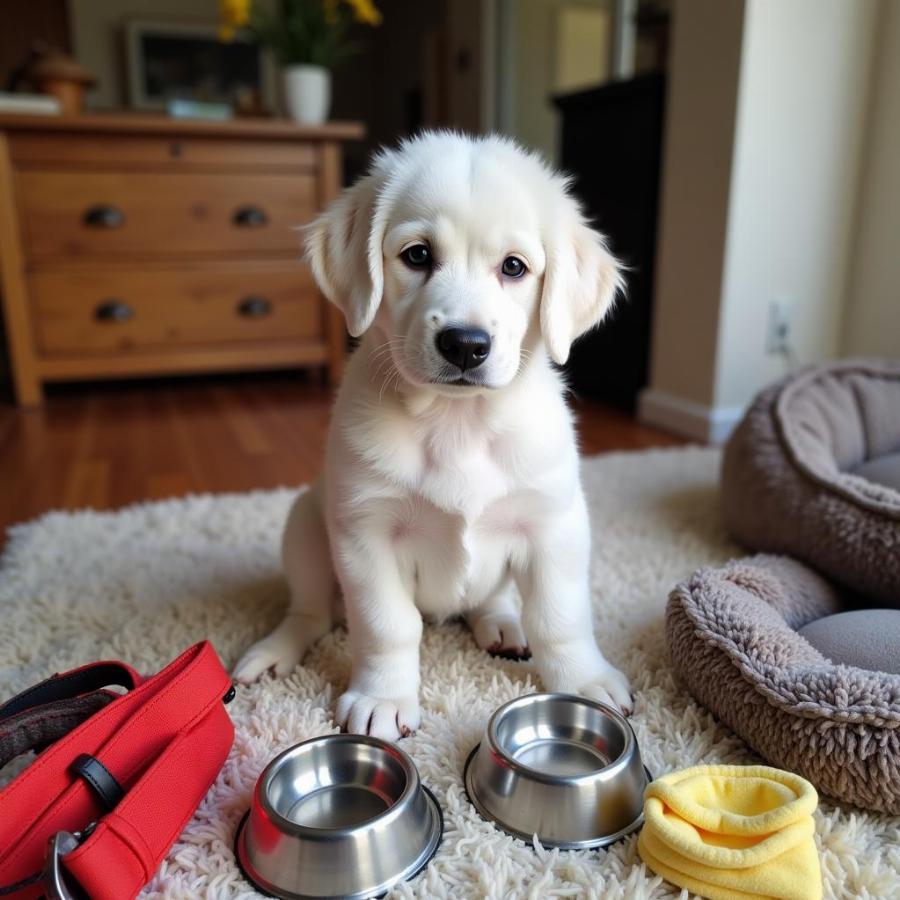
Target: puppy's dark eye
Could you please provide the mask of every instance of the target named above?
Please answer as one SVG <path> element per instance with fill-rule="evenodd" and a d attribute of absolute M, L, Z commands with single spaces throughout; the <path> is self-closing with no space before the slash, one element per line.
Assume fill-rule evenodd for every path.
<path fill-rule="evenodd" d="M 515 256 L 509 256 L 504 259 L 501 270 L 504 275 L 513 278 L 517 278 L 523 275 L 527 270 L 525 263 L 519 258 Z"/>
<path fill-rule="evenodd" d="M 408 248 L 401 253 L 401 258 L 409 267 L 418 269 L 429 267 L 432 262 L 431 252 L 428 246 L 424 244 L 417 244 Z"/>

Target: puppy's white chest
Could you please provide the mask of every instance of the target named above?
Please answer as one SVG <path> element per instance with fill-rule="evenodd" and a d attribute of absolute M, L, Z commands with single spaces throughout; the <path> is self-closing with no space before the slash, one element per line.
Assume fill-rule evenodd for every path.
<path fill-rule="evenodd" d="M 510 491 L 511 486 L 509 474 L 499 465 L 498 460 L 491 454 L 487 440 L 473 446 L 449 447 L 437 440 L 424 445 L 422 463 L 416 489 L 421 496 L 445 512 L 458 514 L 470 523 L 478 518 L 486 507 Z"/>
<path fill-rule="evenodd" d="M 488 524 L 489 514 L 473 521 L 438 508 L 426 502 L 422 502 L 415 524 L 397 537 L 395 549 L 402 568 L 413 577 L 416 604 L 422 612 L 440 619 L 479 605 L 500 585 L 507 575 L 509 559 L 517 536 L 504 529 L 493 529 Z"/>
<path fill-rule="evenodd" d="M 417 526 L 406 533 L 403 548 L 416 574 L 416 603 L 422 611 L 440 618 L 481 603 L 505 577 L 512 544 L 520 536 L 511 534 L 504 517 L 498 520 L 497 511 L 513 503 L 512 496 L 516 489 L 513 475 L 504 467 L 499 445 L 485 437 L 478 439 L 471 436 L 467 442 L 455 444 L 439 438 L 423 444 L 423 461 L 414 491 L 418 498 Z M 495 519 L 500 527 L 491 527 Z"/>

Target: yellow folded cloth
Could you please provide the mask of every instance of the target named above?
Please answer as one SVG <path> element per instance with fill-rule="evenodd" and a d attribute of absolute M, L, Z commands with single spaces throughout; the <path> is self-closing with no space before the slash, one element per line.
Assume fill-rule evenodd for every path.
<path fill-rule="evenodd" d="M 818 799 L 813 785 L 798 775 L 765 766 L 697 766 L 666 775 L 649 784 L 645 792 L 645 822 L 638 841 L 639 854 L 650 869 L 672 883 L 711 900 L 743 900 L 769 898 L 780 900 L 821 900 L 822 879 L 814 837 L 813 813 Z"/>

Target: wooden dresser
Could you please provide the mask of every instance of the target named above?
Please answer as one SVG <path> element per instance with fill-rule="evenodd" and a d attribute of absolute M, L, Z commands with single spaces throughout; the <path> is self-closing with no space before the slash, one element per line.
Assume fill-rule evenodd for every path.
<path fill-rule="evenodd" d="M 277 121 L 191 122 L 133 115 L 87 115 L 69 118 L 0 116 L 0 272 L 6 339 L 19 404 L 40 405 L 43 383 L 50 381 L 301 366 L 325 367 L 332 378 L 339 377 L 345 351 L 345 333 L 341 315 L 322 299 L 301 257 L 297 230 L 340 190 L 341 142 L 362 137 L 361 125 L 337 122 L 311 129 Z"/>

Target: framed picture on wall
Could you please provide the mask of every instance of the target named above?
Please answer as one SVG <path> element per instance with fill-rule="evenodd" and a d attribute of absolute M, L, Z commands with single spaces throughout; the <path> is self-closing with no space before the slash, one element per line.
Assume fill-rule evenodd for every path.
<path fill-rule="evenodd" d="M 273 79 L 267 62 L 257 44 L 238 38 L 226 43 L 219 39 L 217 25 L 132 21 L 125 25 L 126 55 L 130 105 L 137 109 L 163 110 L 174 100 L 184 100 L 206 103 L 233 103 L 239 95 L 254 94 L 271 108 Z"/>

